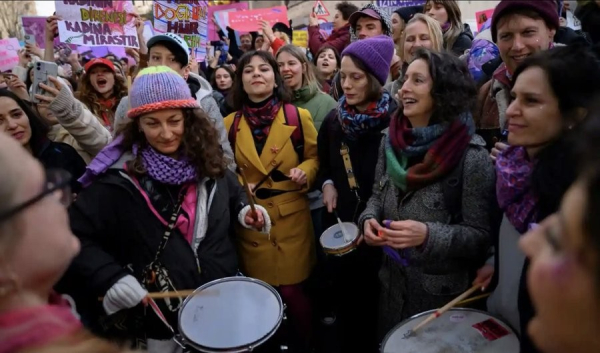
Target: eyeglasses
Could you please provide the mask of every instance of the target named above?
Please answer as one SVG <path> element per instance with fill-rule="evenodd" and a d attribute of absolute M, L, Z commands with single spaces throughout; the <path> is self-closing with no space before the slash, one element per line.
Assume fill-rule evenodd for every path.
<path fill-rule="evenodd" d="M 61 169 L 50 169 L 46 171 L 46 179 L 43 191 L 34 197 L 7 211 L 0 214 L 0 222 L 8 219 L 45 198 L 46 196 L 50 195 L 59 190 L 63 191 L 62 193 L 60 201 L 63 206 L 68 207 L 72 201 L 72 194 L 70 188 L 71 176 L 69 172 Z"/>

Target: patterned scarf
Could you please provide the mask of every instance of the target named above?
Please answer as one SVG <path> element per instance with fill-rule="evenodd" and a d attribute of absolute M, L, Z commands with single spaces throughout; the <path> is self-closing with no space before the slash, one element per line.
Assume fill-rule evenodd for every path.
<path fill-rule="evenodd" d="M 387 173 L 395 185 L 404 192 L 421 188 L 436 181 L 451 171 L 460 161 L 470 141 L 475 129 L 471 113 L 464 113 L 457 119 L 450 123 L 442 123 L 420 128 L 411 128 L 408 119 L 400 113 L 390 121 L 389 136 L 386 142 L 386 149 Z M 424 156 L 423 161 L 412 166 L 408 166 L 409 158 Z"/>
<path fill-rule="evenodd" d="M 277 97 L 272 97 L 266 104 L 261 107 L 256 108 L 243 105 L 242 112 L 246 120 L 249 125 L 253 135 L 258 142 L 265 140 L 269 133 L 272 124 L 277 115 L 282 104 Z"/>
<path fill-rule="evenodd" d="M 388 114 L 391 96 L 387 91 L 383 91 L 382 97 L 379 101 L 370 103 L 364 112 L 358 112 L 354 106 L 351 106 L 347 103 L 345 95 L 339 99 L 337 115 L 344 133 L 348 140 L 355 141 L 362 135 L 378 125 L 383 121 L 382 117 Z"/>
<path fill-rule="evenodd" d="M 158 152 L 149 145 L 140 150 L 142 160 L 144 167 L 149 175 L 155 180 L 162 183 L 170 185 L 181 185 L 197 179 L 197 175 L 195 167 L 190 164 L 187 158 L 183 157 L 178 160 L 172 158 Z M 133 154 L 137 156 L 138 154 L 138 146 L 134 145 L 132 149 Z"/>
<path fill-rule="evenodd" d="M 106 99 L 97 99 L 100 106 L 101 111 L 99 113 L 102 118 L 104 126 L 112 132 L 114 116 L 113 108 L 116 102 L 116 97 Z"/>
<path fill-rule="evenodd" d="M 536 207 L 538 200 L 531 190 L 531 175 L 535 166 L 535 162 L 529 160 L 525 148 L 516 146 L 511 146 L 497 157 L 496 164 L 496 177 L 497 175 L 496 190 L 499 205 L 512 225 L 522 234 L 526 232 L 530 224 L 535 222 L 537 218 L 537 212 Z"/>

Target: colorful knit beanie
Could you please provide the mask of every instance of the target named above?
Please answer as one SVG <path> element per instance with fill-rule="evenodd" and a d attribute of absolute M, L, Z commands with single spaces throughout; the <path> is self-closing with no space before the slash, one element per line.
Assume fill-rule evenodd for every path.
<path fill-rule="evenodd" d="M 170 68 L 165 66 L 156 66 L 146 68 L 140 71 L 132 85 L 131 90 L 129 95 L 130 109 L 127 116 L 131 119 L 135 118 L 143 114 L 159 110 L 185 108 L 200 108 L 199 104 L 191 95 L 190 90 L 185 80 L 176 72 Z"/>

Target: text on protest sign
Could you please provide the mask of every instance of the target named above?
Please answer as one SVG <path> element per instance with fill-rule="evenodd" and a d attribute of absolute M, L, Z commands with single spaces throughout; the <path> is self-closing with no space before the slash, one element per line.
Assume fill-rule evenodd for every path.
<path fill-rule="evenodd" d="M 135 26 L 135 11 L 131 1 L 93 1 L 65 0 L 63 1 L 55 1 L 56 12 L 63 20 L 58 22 L 60 41 L 64 43 L 89 46 L 118 46 L 139 48 L 138 38 Z"/>
<path fill-rule="evenodd" d="M 268 22 L 271 27 L 277 22 L 281 22 L 288 25 L 287 6 L 278 6 L 276 7 L 229 13 L 229 26 L 235 30 L 243 32 L 248 32 L 257 31 L 260 27 L 260 21 L 264 20 Z"/>
<path fill-rule="evenodd" d="M 225 5 L 218 5 L 212 6 L 209 2 L 208 13 L 209 20 L 208 23 L 208 36 L 210 41 L 215 41 L 220 40 L 217 32 L 220 29 L 226 32 L 226 27 L 229 26 L 229 22 L 225 23 L 220 22 L 216 15 L 217 12 L 223 11 L 227 12 L 236 11 L 243 11 L 248 9 L 248 3 L 243 2 L 241 3 L 233 3 Z M 217 28 L 212 21 L 213 17 L 217 21 L 220 28 Z"/>
<path fill-rule="evenodd" d="M 153 5 L 154 21 L 154 29 L 159 33 L 172 33 L 177 34 L 183 38 L 189 46 L 191 53 L 195 56 L 198 61 L 203 61 L 206 55 L 206 50 L 208 26 L 208 4 L 206 0 L 176 1 L 171 0 L 167 1 L 154 1 Z"/>
<path fill-rule="evenodd" d="M 21 48 L 18 39 L 14 38 L 9 38 L 7 39 L 0 39 L 0 71 L 12 70 L 19 62 L 18 52 Z"/>

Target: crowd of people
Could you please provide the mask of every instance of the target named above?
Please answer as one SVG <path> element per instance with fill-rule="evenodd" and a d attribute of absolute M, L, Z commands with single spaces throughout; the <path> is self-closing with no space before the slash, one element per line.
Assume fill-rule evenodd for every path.
<path fill-rule="evenodd" d="M 399 8 L 390 17 L 373 3 L 360 8 L 346 1 L 336 5 L 332 34 L 321 32 L 316 14 L 309 17 L 308 48 L 293 46 L 291 24 L 262 22 L 260 31 L 240 34 L 229 27 L 204 62 L 197 62 L 184 39 L 170 32 L 143 39 L 143 20 L 137 20 L 140 49 L 126 49 L 135 60 L 114 57 L 88 58 L 74 51 L 67 56 L 53 44 L 60 18 L 52 15 L 46 20 L 45 49 L 29 43 L 19 54 L 19 65 L 1 75 L 0 104 L 0 259 L 0 352 L 183 352 L 176 339 L 184 296 L 149 301 L 150 293 L 192 290 L 212 281 L 241 275 L 261 280 L 276 291 L 286 306 L 287 321 L 269 343 L 255 350 L 276 353 L 283 344 L 293 352 L 378 352 L 381 342 L 396 325 L 414 316 L 441 307 L 474 285 L 490 295 L 473 305 L 508 325 L 518 337 L 522 353 L 596 352 L 600 350 L 600 221 L 594 215 L 600 208 L 600 39 L 600 1 L 580 1 L 574 12 L 581 22 L 581 31 L 566 27 L 561 19 L 569 7 L 560 0 L 501 0 L 490 19 L 475 36 L 463 19 L 456 0 L 426 0 L 425 5 Z M 341 221 L 357 225 L 356 250 L 340 256 L 326 255 L 319 236 Z M 59 75 L 34 88 L 33 69 L 40 60 L 60 63 Z"/>

